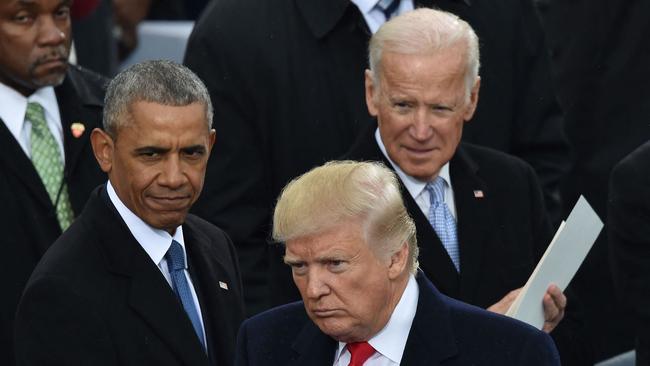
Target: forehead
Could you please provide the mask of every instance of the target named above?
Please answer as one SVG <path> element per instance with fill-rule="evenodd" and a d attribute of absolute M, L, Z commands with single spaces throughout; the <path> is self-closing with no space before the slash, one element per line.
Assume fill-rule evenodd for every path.
<path fill-rule="evenodd" d="M 305 261 L 312 260 L 316 261 L 324 257 L 353 255 L 361 250 L 369 249 L 364 237 L 361 225 L 356 223 L 345 223 L 323 232 L 299 238 L 288 240 L 286 244 L 286 251 L 287 259 L 296 259 Z"/>
<path fill-rule="evenodd" d="M 403 54 L 391 52 L 386 52 L 382 58 L 381 73 L 381 79 L 388 82 L 389 85 L 394 84 L 434 85 L 454 81 L 463 80 L 466 69 L 466 58 L 463 48 L 459 46 L 454 47 L 429 54 Z"/>
<path fill-rule="evenodd" d="M 129 113 L 125 113 L 119 117 L 128 120 L 121 123 L 120 132 L 127 132 L 131 135 L 137 135 L 138 139 L 147 140 L 155 139 L 159 137 L 188 138 L 202 138 L 208 135 L 209 131 L 206 112 L 204 103 L 193 103 L 183 106 L 175 106 L 165 105 L 153 102 L 137 101 L 129 105 Z"/>
<path fill-rule="evenodd" d="M 72 0 L 0 0 L 0 6 L 11 9 L 30 8 L 37 9 L 44 8 L 46 9 L 51 8 L 55 8 L 61 5 L 70 5 L 72 2 Z"/>

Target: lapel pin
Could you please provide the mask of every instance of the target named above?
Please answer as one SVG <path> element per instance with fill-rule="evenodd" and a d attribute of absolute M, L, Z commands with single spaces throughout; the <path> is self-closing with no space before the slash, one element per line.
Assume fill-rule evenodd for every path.
<path fill-rule="evenodd" d="M 80 122 L 76 122 L 71 124 L 71 132 L 74 137 L 77 138 L 81 137 L 85 130 L 85 125 L 82 123 Z"/>
<path fill-rule="evenodd" d="M 474 190 L 473 193 L 475 198 L 484 198 L 484 194 L 482 190 Z"/>
<path fill-rule="evenodd" d="M 219 280 L 219 285 L 222 289 L 227 290 L 228 290 L 228 284 L 224 282 L 220 281 Z"/>

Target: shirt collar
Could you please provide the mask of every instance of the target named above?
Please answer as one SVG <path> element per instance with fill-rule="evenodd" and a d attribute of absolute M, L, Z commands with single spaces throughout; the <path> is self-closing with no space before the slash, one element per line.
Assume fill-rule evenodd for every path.
<path fill-rule="evenodd" d="M 386 326 L 378 333 L 367 341 L 376 351 L 396 364 L 400 364 L 414 317 L 416 312 L 419 295 L 419 289 L 415 277 L 411 274 L 405 289 Z M 338 360 L 341 355 L 346 349 L 346 343 L 339 342 L 338 349 L 335 360 Z"/>
<path fill-rule="evenodd" d="M 351 2 L 355 4 L 362 13 L 365 14 L 369 13 L 375 7 L 379 1 L 380 0 L 351 0 Z"/>
<path fill-rule="evenodd" d="M 131 211 L 119 198 L 110 181 L 107 182 L 107 192 L 111 201 L 126 224 L 132 234 L 145 251 L 156 265 L 160 263 L 169 249 L 173 240 L 177 241 L 182 247 L 185 253 L 182 225 L 176 229 L 174 236 L 171 236 L 167 231 L 154 228 L 149 225 Z M 187 257 L 185 254 L 185 268 L 187 268 Z"/>
<path fill-rule="evenodd" d="M 412 197 L 417 197 L 425 190 L 427 182 L 421 181 L 407 174 L 395 163 L 391 160 L 384 145 L 378 127 L 375 132 L 375 139 L 382 153 L 392 166 L 407 190 Z M 449 188 L 451 184 L 449 169 L 449 161 L 443 165 L 438 174 L 447 184 Z"/>
<path fill-rule="evenodd" d="M 2 119 L 7 127 L 14 136 L 20 136 L 23 126 L 28 102 L 37 102 L 43 106 L 47 119 L 59 122 L 58 125 L 60 124 L 59 109 L 54 88 L 50 86 L 41 88 L 28 97 L 24 96 L 14 89 L 0 82 L 0 100 L 3 106 L 0 110 L 0 119 Z"/>

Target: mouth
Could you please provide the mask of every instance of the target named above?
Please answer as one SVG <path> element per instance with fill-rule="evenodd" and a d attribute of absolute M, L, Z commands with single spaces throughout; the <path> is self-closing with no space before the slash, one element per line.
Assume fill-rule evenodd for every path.
<path fill-rule="evenodd" d="M 314 316 L 321 318 L 331 317 L 337 315 L 339 311 L 336 309 L 312 309 L 311 311 Z"/>
<path fill-rule="evenodd" d="M 436 149 L 434 148 L 417 148 L 405 146 L 403 146 L 403 149 L 409 154 L 416 157 L 427 157 Z"/>
<path fill-rule="evenodd" d="M 165 211 L 176 211 L 185 209 L 189 204 L 191 196 L 187 195 L 179 195 L 177 196 L 149 196 L 148 199 L 153 205 L 156 208 Z"/>
<path fill-rule="evenodd" d="M 67 57 L 62 53 L 58 52 L 54 52 L 37 60 L 35 64 L 36 67 L 43 66 L 50 67 L 67 65 Z"/>

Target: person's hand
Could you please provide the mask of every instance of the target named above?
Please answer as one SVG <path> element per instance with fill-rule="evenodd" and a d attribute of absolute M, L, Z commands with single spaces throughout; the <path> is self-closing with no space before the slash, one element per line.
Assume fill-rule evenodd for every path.
<path fill-rule="evenodd" d="M 505 315 L 508 310 L 518 295 L 522 288 L 519 288 L 511 291 L 499 301 L 486 309 L 489 311 Z"/>
<path fill-rule="evenodd" d="M 543 300 L 544 313 L 545 321 L 542 330 L 547 333 L 550 333 L 560 322 L 563 319 L 567 302 L 566 296 L 563 293 L 555 284 L 551 284 L 544 295 Z"/>

